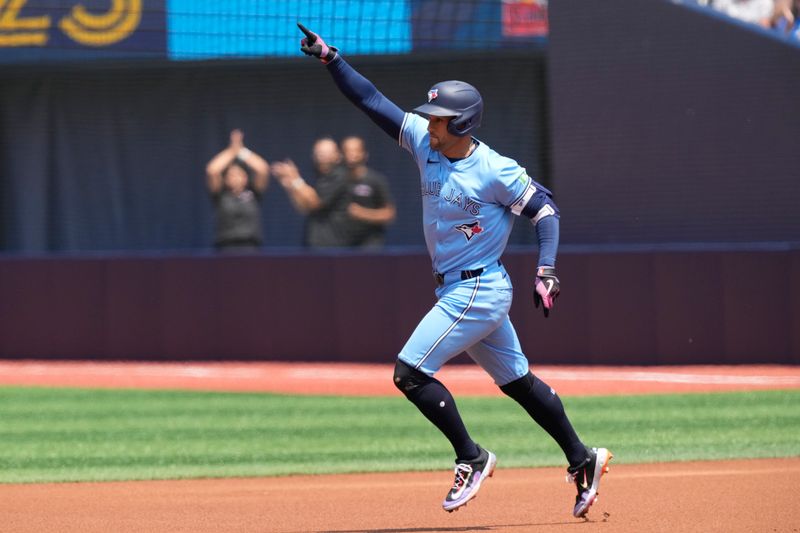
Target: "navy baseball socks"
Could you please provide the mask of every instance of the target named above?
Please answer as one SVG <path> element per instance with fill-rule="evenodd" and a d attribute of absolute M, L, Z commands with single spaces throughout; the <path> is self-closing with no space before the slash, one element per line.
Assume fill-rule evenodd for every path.
<path fill-rule="evenodd" d="M 574 430 L 564 410 L 562 402 L 554 390 L 544 382 L 528 372 L 525 376 L 500 387 L 502 391 L 522 406 L 536 423 L 542 427 L 558 444 L 562 449 L 570 465 L 577 465 L 584 461 L 587 456 L 586 449 Z"/>
<path fill-rule="evenodd" d="M 600 480 L 603 474 L 609 471 L 608 463 L 613 458 L 613 454 L 605 448 L 592 448 L 587 450 L 589 456 L 583 463 L 568 468 L 567 482 L 575 483 L 577 490 L 576 502 L 573 511 L 574 517 L 584 517 L 593 503 L 597 500 Z"/>
<path fill-rule="evenodd" d="M 479 456 L 480 452 L 475 442 L 471 439 L 459 413 L 454 399 L 448 390 L 441 382 L 421 372 L 398 360 L 396 364 L 394 375 L 394 383 L 428 420 L 434 424 L 446 437 L 453 447 L 459 460 L 473 460 Z"/>

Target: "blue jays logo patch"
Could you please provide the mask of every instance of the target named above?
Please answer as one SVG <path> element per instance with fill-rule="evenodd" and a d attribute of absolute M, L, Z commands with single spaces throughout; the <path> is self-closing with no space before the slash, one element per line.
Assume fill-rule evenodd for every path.
<path fill-rule="evenodd" d="M 427 94 L 429 103 L 438 97 L 438 88 L 434 88 L 434 89 L 429 90 Z"/>
<path fill-rule="evenodd" d="M 483 228 L 479 224 L 476 220 L 475 222 L 456 225 L 455 229 L 463 234 L 468 242 L 476 235 L 482 232 Z"/>

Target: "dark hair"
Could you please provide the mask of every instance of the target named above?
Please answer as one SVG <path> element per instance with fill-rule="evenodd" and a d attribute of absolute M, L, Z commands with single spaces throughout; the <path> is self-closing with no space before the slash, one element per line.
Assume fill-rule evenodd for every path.
<path fill-rule="evenodd" d="M 224 179 L 231 167 L 237 166 L 244 170 L 248 177 L 248 180 L 252 178 L 252 171 L 249 166 L 245 163 L 237 159 L 235 159 L 230 163 L 222 170 L 222 175 Z"/>

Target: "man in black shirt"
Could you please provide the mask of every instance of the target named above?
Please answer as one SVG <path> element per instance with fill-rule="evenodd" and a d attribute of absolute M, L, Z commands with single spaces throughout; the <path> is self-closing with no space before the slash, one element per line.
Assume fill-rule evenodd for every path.
<path fill-rule="evenodd" d="M 391 202 L 386 181 L 381 175 L 365 169 L 366 151 L 361 140 L 357 138 L 349 138 L 345 156 L 345 165 L 341 166 L 341 154 L 335 142 L 329 138 L 322 138 L 315 142 L 312 154 L 317 176 L 313 187 L 307 184 L 292 161 L 277 162 L 273 164 L 272 171 L 284 188 L 297 211 L 308 216 L 306 230 L 305 244 L 311 248 L 379 246 L 383 244 L 384 227 L 394 219 L 395 209 Z"/>
<path fill-rule="evenodd" d="M 366 166 L 368 155 L 363 138 L 352 136 L 341 140 L 341 147 L 347 172 L 349 195 L 351 200 L 347 211 L 350 216 L 351 240 L 355 245 L 369 247 L 379 247 L 384 244 L 386 227 L 395 220 L 396 212 L 389 190 L 388 181 L 385 176 Z"/>
<path fill-rule="evenodd" d="M 219 251 L 244 251 L 258 249 L 263 242 L 261 222 L 261 199 L 269 181 L 269 164 L 261 157 L 243 145 L 243 133 L 239 130 L 233 130 L 230 135 L 230 144 L 210 160 L 206 168 L 207 186 L 214 204 L 216 217 L 215 246 Z"/>

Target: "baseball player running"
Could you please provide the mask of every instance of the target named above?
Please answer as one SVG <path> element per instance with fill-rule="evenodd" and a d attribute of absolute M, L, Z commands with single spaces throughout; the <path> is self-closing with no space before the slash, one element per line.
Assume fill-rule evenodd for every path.
<path fill-rule="evenodd" d="M 321 37 L 297 23 L 305 37 L 301 41 L 301 51 L 322 60 L 341 92 L 405 149 L 410 152 L 420 172 L 424 235 L 433 266 L 438 301 L 416 328 L 398 356 L 394 373 L 394 385 L 450 440 L 456 454 L 454 483 L 443 502 L 443 509 L 452 512 L 472 500 L 496 467 L 496 455 L 471 439 L 449 390 L 433 376 L 447 361 L 464 351 L 490 375 L 503 392 L 518 402 L 561 447 L 569 464 L 567 478 L 578 487 L 573 516 L 583 517 L 597 497 L 600 480 L 612 456 L 607 448 L 587 448 L 576 434 L 555 391 L 532 373 L 508 314 L 512 299 L 512 284 L 499 259 L 505 249 L 515 215 L 529 218 L 535 226 L 539 247 L 539 258 L 533 293 L 535 306 L 541 306 L 547 318 L 561 289 L 554 270 L 559 234 L 559 213 L 550 192 L 536 182 L 514 160 L 501 156 L 471 134 L 480 125 L 484 102 L 476 89 L 463 81 L 443 81 L 428 90 L 427 102 L 413 110 L 419 114 L 405 113 L 343 59 L 336 48 L 327 45 Z"/>

